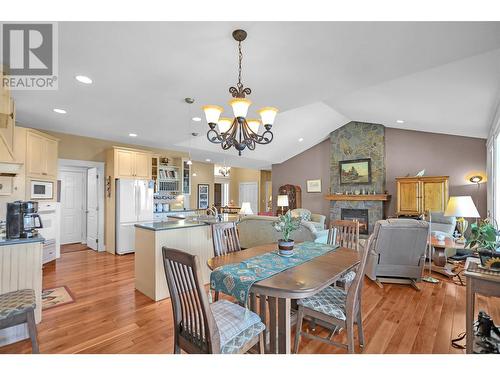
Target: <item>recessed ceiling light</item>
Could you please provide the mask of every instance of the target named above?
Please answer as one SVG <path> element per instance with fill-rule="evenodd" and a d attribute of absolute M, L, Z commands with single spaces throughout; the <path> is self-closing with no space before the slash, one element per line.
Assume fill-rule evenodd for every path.
<path fill-rule="evenodd" d="M 300 142 L 301 142 L 305 139 L 303 138 L 302 137 L 297 140 Z"/>
<path fill-rule="evenodd" d="M 403 120 L 396 120 L 397 123 L 402 124 L 406 121 Z"/>
<path fill-rule="evenodd" d="M 196 122 L 200 122 L 201 120 L 201 118 L 199 117 L 193 117 L 192 120 Z"/>
<path fill-rule="evenodd" d="M 193 173 L 192 176 L 195 177 L 198 175 L 195 173 Z"/>
<path fill-rule="evenodd" d="M 93 82 L 93 81 L 90 77 L 82 75 L 76 75 L 75 78 L 78 81 L 85 84 L 92 84 Z"/>
<path fill-rule="evenodd" d="M 137 134 L 135 133 L 129 133 L 129 135 L 128 133 L 129 137 L 137 137 Z"/>
<path fill-rule="evenodd" d="M 63 109 L 56 108 L 52 110 L 55 112 L 61 114 L 66 114 L 67 112 L 67 111 Z"/>
<path fill-rule="evenodd" d="M 212 160 L 208 158 L 204 160 L 206 160 L 206 162 L 210 162 Z"/>

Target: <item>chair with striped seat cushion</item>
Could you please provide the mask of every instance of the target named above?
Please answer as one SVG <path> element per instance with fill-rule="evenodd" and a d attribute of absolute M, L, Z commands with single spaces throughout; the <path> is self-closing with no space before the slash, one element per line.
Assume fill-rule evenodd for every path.
<path fill-rule="evenodd" d="M 36 305 L 35 292 L 30 289 L 24 289 L 10 292 L 0 295 L 0 329 L 11 327 L 21 324 L 26 323 L 28 327 L 28 331 L 32 345 L 32 353 L 39 353 L 39 350 L 37 340 L 37 333 L 34 312 Z"/>
<path fill-rule="evenodd" d="M 221 300 L 209 305 L 207 293 L 204 286 L 198 257 L 179 250 L 163 247 L 163 260 L 174 316 L 174 353 L 180 353 L 181 349 L 188 353 L 245 353 L 258 343 L 260 353 L 264 353 L 263 331 L 265 327 L 258 315 L 243 307 L 225 300 Z"/>
<path fill-rule="evenodd" d="M 265 327 L 258 315 L 251 311 L 237 304 L 224 300 L 220 300 L 211 304 L 210 307 L 218 329 L 220 334 L 220 345 L 223 347 L 232 340 L 241 334 L 249 328 L 256 325 L 256 328 L 262 328 L 257 334 L 263 331 Z"/>
<path fill-rule="evenodd" d="M 297 301 L 298 309 L 295 340 L 294 347 L 294 352 L 297 353 L 301 336 L 321 341 L 325 343 L 342 347 L 347 349 L 349 353 L 354 353 L 354 323 L 358 328 L 358 338 L 360 346 L 364 346 L 364 338 L 362 326 L 361 303 L 362 282 L 369 252 L 375 238 L 371 235 L 363 251 L 360 262 L 355 268 L 355 276 L 348 288 L 347 292 L 334 286 L 327 286 L 326 288 L 314 295 Z M 332 336 L 336 333 L 335 329 L 327 338 L 310 334 L 306 332 L 302 332 L 302 322 L 306 316 L 317 321 L 319 325 L 335 326 L 346 330 L 347 338 L 347 345 L 342 343 L 331 341 Z"/>

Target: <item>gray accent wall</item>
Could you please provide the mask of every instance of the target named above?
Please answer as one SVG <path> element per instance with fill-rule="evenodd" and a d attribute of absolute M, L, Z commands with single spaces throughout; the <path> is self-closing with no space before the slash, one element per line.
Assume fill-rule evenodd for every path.
<path fill-rule="evenodd" d="M 486 217 L 486 184 L 480 184 L 479 188 L 466 180 L 466 176 L 473 171 L 486 171 L 486 140 L 484 139 L 398 129 L 385 127 L 385 155 L 386 177 L 385 189 L 393 196 L 387 207 L 386 215 L 394 215 L 396 194 L 395 177 L 413 175 L 422 169 L 426 169 L 426 175 L 450 175 L 450 195 L 471 195 L 475 202 L 482 217 Z M 281 164 L 272 164 L 272 176 L 273 198 L 275 203 L 279 186 L 286 184 L 300 185 L 302 189 L 302 206 L 309 209 L 315 213 L 321 213 L 329 218 L 330 210 L 329 202 L 324 199 L 325 195 L 329 194 L 331 145 L 329 138 Z M 322 178 L 322 193 L 306 193 L 306 180 Z"/>

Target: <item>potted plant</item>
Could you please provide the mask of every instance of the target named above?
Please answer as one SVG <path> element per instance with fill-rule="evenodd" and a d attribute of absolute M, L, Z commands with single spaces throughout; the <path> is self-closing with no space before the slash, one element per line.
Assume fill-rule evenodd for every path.
<path fill-rule="evenodd" d="M 488 219 L 470 225 L 470 234 L 468 235 L 465 247 L 473 248 L 477 246 L 477 251 L 479 254 L 482 266 L 485 266 L 489 259 L 500 256 L 500 254 L 497 250 L 499 243 L 497 239 L 498 232 L 492 223 L 490 223 Z"/>
<path fill-rule="evenodd" d="M 279 216 L 277 221 L 273 222 L 273 226 L 277 232 L 283 232 L 283 238 L 278 241 L 278 246 L 280 254 L 285 255 L 292 255 L 294 246 L 294 240 L 290 238 L 291 233 L 300 227 L 301 217 L 293 218 L 289 210 L 286 214 Z"/>

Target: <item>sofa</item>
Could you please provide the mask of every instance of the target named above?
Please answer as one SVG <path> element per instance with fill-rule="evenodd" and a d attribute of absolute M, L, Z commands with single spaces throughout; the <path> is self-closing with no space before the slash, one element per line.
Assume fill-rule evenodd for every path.
<path fill-rule="evenodd" d="M 299 217 L 306 221 L 307 221 L 311 222 L 312 226 L 313 224 L 317 230 L 320 231 L 325 229 L 325 226 L 326 216 L 319 214 L 313 214 L 310 210 L 303 208 L 295 208 L 297 209 L 292 209 L 290 212 L 293 218 Z"/>
<path fill-rule="evenodd" d="M 427 241 L 429 233 L 429 223 L 423 220 L 407 219 L 388 219 L 377 221 L 374 227 L 373 236 L 375 237 L 372 243 L 365 273 L 372 280 L 382 287 L 382 282 L 398 283 L 409 284 L 418 289 L 416 282 L 421 281 L 423 270 L 425 265 Z"/>
<path fill-rule="evenodd" d="M 246 248 L 276 242 L 282 238 L 282 233 L 276 231 L 273 226 L 272 223 L 278 219 L 277 217 L 269 216 L 247 215 L 241 218 L 237 225 L 239 236 L 240 244 L 242 248 Z M 297 230 L 293 231 L 291 236 L 296 242 L 309 241 L 315 241 L 318 239 L 322 239 L 327 237 L 327 230 L 317 230 L 317 224 L 309 221 L 302 221 L 300 226 Z"/>

